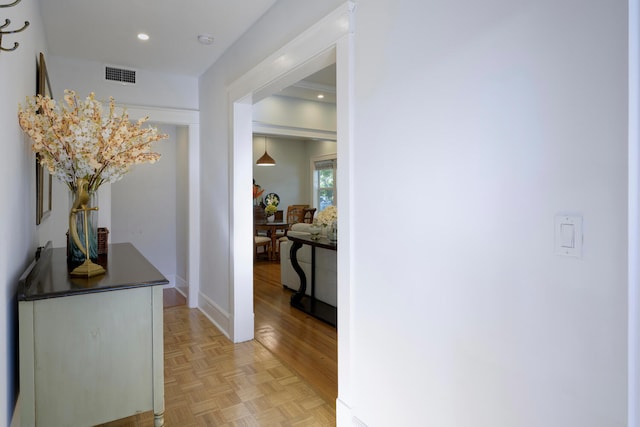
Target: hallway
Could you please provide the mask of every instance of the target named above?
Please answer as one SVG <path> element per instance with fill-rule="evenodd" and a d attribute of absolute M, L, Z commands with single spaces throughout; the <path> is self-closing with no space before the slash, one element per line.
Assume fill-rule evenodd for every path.
<path fill-rule="evenodd" d="M 256 340 L 233 345 L 198 309 L 189 309 L 181 295 L 171 288 L 164 291 L 165 405 L 165 425 L 186 427 L 205 426 L 335 426 L 335 399 L 337 395 L 337 343 L 335 329 L 288 306 L 290 292 L 279 285 L 279 264 L 266 262 L 255 265 Z M 105 427 L 133 427 L 153 425 L 153 413 L 146 413 L 101 425 Z"/>

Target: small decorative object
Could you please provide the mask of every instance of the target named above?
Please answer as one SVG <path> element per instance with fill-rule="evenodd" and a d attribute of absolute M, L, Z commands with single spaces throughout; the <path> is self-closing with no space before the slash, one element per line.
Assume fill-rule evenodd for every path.
<path fill-rule="evenodd" d="M 265 199 L 265 203 L 268 207 L 268 205 L 272 205 L 276 207 L 278 206 L 280 201 L 279 196 L 275 193 L 270 193 L 266 195 Z"/>
<path fill-rule="evenodd" d="M 256 184 L 255 179 L 253 181 L 253 198 L 254 206 L 260 206 L 262 203 L 262 199 L 261 197 L 264 192 L 264 190 L 260 185 Z"/>
<path fill-rule="evenodd" d="M 84 100 L 77 98 L 74 91 L 65 90 L 64 102 L 57 103 L 48 96 L 27 97 L 25 106 L 20 105 L 18 114 L 19 124 L 32 140 L 32 150 L 37 153 L 40 163 L 54 176 L 67 185 L 74 198 L 69 217 L 69 242 L 76 245 L 83 255 L 84 263 L 72 271 L 72 275 L 88 277 L 103 273 L 91 261 L 94 246 L 97 257 L 97 221 L 91 229 L 90 215 L 98 209 L 91 202 L 92 197 L 103 183 L 118 181 L 134 164 L 153 163 L 159 159 L 160 155 L 150 151 L 152 143 L 168 137 L 158 133 L 155 127 L 142 128 L 148 117 L 131 123 L 126 110 L 117 113 L 114 98 L 110 99 L 108 114 L 103 117 L 102 103 L 96 100 L 93 92 Z"/>
<path fill-rule="evenodd" d="M 319 226 L 315 224 L 313 224 L 309 226 L 310 239 L 315 240 L 319 239 L 322 228 Z"/>
<path fill-rule="evenodd" d="M 99 229 L 98 227 L 98 243 L 97 247 L 98 255 L 104 255 L 108 253 L 108 236 L 109 232 L 108 228 L 104 227 L 100 227 Z"/>

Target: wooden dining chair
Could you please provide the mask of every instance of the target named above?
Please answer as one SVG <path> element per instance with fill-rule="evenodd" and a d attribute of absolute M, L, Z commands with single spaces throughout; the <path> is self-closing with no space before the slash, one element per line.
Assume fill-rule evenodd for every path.
<path fill-rule="evenodd" d="M 290 226 L 296 223 L 304 222 L 304 210 L 308 208 L 308 205 L 289 205 L 287 209 L 287 222 Z"/>
<path fill-rule="evenodd" d="M 297 205 L 289 205 L 287 209 L 287 221 L 289 230 L 293 224 L 305 222 L 305 215 L 310 215 L 312 221 L 313 215 L 316 209 L 309 209 L 308 206 L 310 205 L 304 205 L 301 204 Z M 288 230 L 286 230 L 277 234 L 276 244 L 276 248 L 275 248 L 277 256 L 280 256 L 280 242 L 284 240 L 288 240 L 286 236 Z"/>
<path fill-rule="evenodd" d="M 305 208 L 303 211 L 303 222 L 310 224 L 312 224 L 315 213 L 317 209 L 315 208 Z"/>
<path fill-rule="evenodd" d="M 254 261 L 257 261 L 259 253 L 258 248 L 262 247 L 263 249 L 261 253 L 266 255 L 267 259 L 269 259 L 271 251 L 271 243 L 272 241 L 270 237 L 259 235 L 255 232 L 254 239 Z"/>

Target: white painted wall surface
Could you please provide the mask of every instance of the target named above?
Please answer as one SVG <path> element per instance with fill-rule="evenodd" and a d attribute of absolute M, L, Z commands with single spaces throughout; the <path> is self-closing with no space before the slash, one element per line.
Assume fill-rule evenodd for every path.
<path fill-rule="evenodd" d="M 14 42 L 19 42 L 17 51 L 0 53 L 0 140 L 3 144 L 0 159 L 0 257 L 0 323 L 0 425 L 10 425 L 18 392 L 17 337 L 17 310 L 16 295 L 18 279 L 33 258 L 38 241 L 35 220 L 35 156 L 29 149 L 29 142 L 18 125 L 17 116 L 18 103 L 24 103 L 26 97 L 36 94 L 36 65 L 39 52 L 47 53 L 42 27 L 42 22 L 37 2 L 24 1 L 14 7 L 2 9 L 2 18 L 11 19 L 11 25 L 4 30 L 18 29 L 28 20 L 31 25 L 21 33 L 3 36 L 2 43 L 3 47 L 12 47 Z"/>
<path fill-rule="evenodd" d="M 321 141 L 315 141 L 307 143 L 307 154 L 309 158 L 310 158 L 332 154 L 337 154 L 337 145 L 336 141 L 325 140 Z"/>
<path fill-rule="evenodd" d="M 80 96 L 87 96 L 90 92 L 94 92 L 99 100 L 108 101 L 111 95 L 119 105 L 139 105 L 177 109 L 198 109 L 198 97 L 197 78 L 155 72 L 151 70 L 136 70 L 136 84 L 130 85 L 104 80 L 105 65 L 115 65 L 70 58 L 51 56 L 47 61 L 55 98 L 60 99 L 63 95 L 65 89 L 74 90 Z"/>
<path fill-rule="evenodd" d="M 188 179 L 189 175 L 188 162 L 189 137 L 187 128 L 183 126 L 178 126 L 176 130 L 176 181 L 175 185 L 176 189 L 176 286 L 180 286 L 182 282 L 186 281 L 188 274 L 189 240 L 188 242 L 189 230 L 189 203 L 188 190 L 189 186 Z"/>
<path fill-rule="evenodd" d="M 177 223 L 177 177 L 176 126 L 152 124 L 158 127 L 159 132 L 169 135 L 169 138 L 154 143 L 153 150 L 161 154 L 159 161 L 153 164 L 145 164 L 137 165 L 119 181 L 111 184 L 112 196 L 112 225 L 110 232 L 112 243 L 130 242 L 164 275 L 174 283 L 176 273 Z"/>
<path fill-rule="evenodd" d="M 503 0 L 450 2 L 372 0 L 360 3 L 357 10 L 355 104 L 354 210 L 362 213 L 353 226 L 353 270 L 354 414 L 369 426 L 424 424 L 442 426 L 593 426 L 623 426 L 626 422 L 626 261 L 627 1 L 616 0 L 512 2 Z M 554 255 L 554 214 L 576 211 L 584 220 L 584 256 L 578 259 Z M 380 251 L 375 232 L 387 213 L 376 207 L 381 199 L 386 206 L 408 206 L 421 213 L 419 221 L 395 221 L 392 234 L 385 234 L 385 246 L 401 248 L 397 251 Z"/>
<path fill-rule="evenodd" d="M 307 142 L 298 140 L 267 137 L 267 153 L 276 160 L 276 165 L 267 167 L 254 165 L 256 161 L 264 154 L 264 136 L 254 136 L 253 153 L 253 168 L 255 181 L 265 190 L 263 197 L 272 192 L 278 194 L 281 200 L 278 208 L 286 214 L 287 206 L 294 204 L 309 204 L 309 189 L 307 183 L 309 178 L 308 161 L 306 146 Z"/>
<path fill-rule="evenodd" d="M 296 99 L 274 95 L 266 98 L 253 106 L 253 121 L 259 123 L 275 127 L 310 130 L 325 132 L 336 132 L 336 108 L 335 104 Z"/>
<path fill-rule="evenodd" d="M 369 0 L 356 6 L 354 140 L 349 171 L 353 183 L 350 266 L 351 272 L 351 369 L 338 379 L 340 385 L 348 384 L 350 414 L 368 426 L 404 425 L 473 426 L 625 426 L 627 405 L 626 159 L 627 103 L 627 1 L 613 0 L 513 2 L 504 0 L 468 1 Z M 213 187 L 203 191 L 202 216 L 203 249 L 202 292 L 222 306 L 228 307 L 228 158 L 229 112 L 226 108 L 226 85 L 338 5 L 312 5 L 282 0 L 200 79 L 203 179 Z M 584 217 L 584 257 L 577 259 L 554 255 L 554 215 L 573 211 Z M 421 213 L 420 221 L 394 221 L 393 233 L 385 233 L 385 246 L 402 250 L 381 252 L 377 231 L 391 213 L 379 206 L 410 206 Z"/>

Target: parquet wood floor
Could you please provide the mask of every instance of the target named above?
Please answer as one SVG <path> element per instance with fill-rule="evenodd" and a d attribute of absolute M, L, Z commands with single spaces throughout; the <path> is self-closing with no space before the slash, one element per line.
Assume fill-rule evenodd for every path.
<path fill-rule="evenodd" d="M 333 364 L 336 336 L 335 329 L 288 307 L 289 291 L 283 290 L 279 282 L 279 264 L 265 262 L 256 264 L 255 304 L 256 318 L 256 340 L 234 345 L 198 309 L 191 309 L 173 300 L 174 295 L 166 299 L 164 313 L 165 379 L 165 425 L 172 427 L 209 426 L 335 426 L 335 401 L 337 386 L 329 386 L 337 377 L 337 364 Z M 148 412 L 102 425 L 102 427 L 116 427 L 153 426 L 153 414 Z M 287 342 L 290 336 L 297 334 L 297 345 Z M 309 336 L 318 335 L 307 344 L 301 344 Z M 325 369 L 329 372 L 321 375 L 308 374 Z M 313 356 L 302 357 L 308 349 L 312 349 Z M 268 306 L 282 308 L 280 315 Z M 287 302 L 275 302 L 278 295 Z M 328 356 L 321 356 L 321 349 L 328 352 Z M 334 368 L 330 365 L 335 365 L 335 378 L 331 380 Z M 282 318 L 281 323 L 276 323 L 275 318 Z M 319 334 L 312 332 L 319 329 Z"/>

